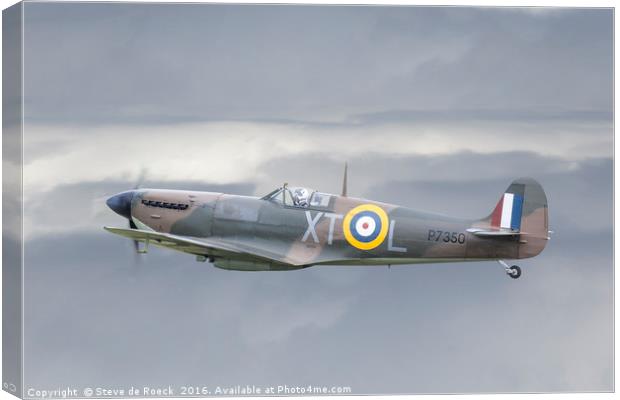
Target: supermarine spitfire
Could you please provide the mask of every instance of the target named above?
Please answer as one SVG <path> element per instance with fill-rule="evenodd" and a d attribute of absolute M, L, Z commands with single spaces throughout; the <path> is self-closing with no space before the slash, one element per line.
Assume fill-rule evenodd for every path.
<path fill-rule="evenodd" d="M 195 255 L 198 261 L 209 261 L 219 268 L 244 271 L 295 270 L 317 265 L 386 265 L 493 260 L 499 262 L 511 278 L 520 278 L 522 269 L 516 265 L 509 266 L 504 260 L 529 258 L 538 255 L 548 242 L 548 208 L 546 196 L 540 184 L 530 178 L 521 178 L 512 182 L 489 215 L 480 219 L 462 219 L 424 212 L 390 204 L 346 196 L 346 166 L 342 195 L 335 195 L 285 184 L 263 197 L 242 196 L 208 192 L 157 189 L 137 189 L 123 192 L 109 198 L 106 203 L 113 211 L 129 220 L 129 228 L 103 227 L 108 231 L 132 239 L 138 253 L 146 253 L 151 244 Z"/>

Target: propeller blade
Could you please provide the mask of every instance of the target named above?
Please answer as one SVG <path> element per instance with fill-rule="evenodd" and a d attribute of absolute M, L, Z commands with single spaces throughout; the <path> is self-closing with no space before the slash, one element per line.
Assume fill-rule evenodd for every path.
<path fill-rule="evenodd" d="M 133 190 L 139 189 L 145 182 L 147 173 L 147 170 L 144 166 L 141 170 Z M 140 249 L 139 243 L 138 239 L 133 241 L 135 252 L 135 262 L 138 263 L 140 259 L 139 254 L 141 254 Z M 138 229 L 132 218 L 129 218 L 129 227 L 132 229 Z"/>

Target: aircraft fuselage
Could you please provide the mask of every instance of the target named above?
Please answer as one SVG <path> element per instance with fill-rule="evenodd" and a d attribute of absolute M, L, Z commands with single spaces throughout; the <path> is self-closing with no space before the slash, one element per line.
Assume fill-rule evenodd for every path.
<path fill-rule="evenodd" d="M 233 243 L 249 243 L 270 253 L 301 261 L 305 267 L 318 264 L 361 265 L 441 262 L 507 258 L 512 259 L 533 256 L 520 250 L 523 238 L 519 236 L 481 237 L 469 231 L 473 228 L 486 228 L 490 221 L 462 219 L 422 212 L 390 204 L 355 198 L 325 194 L 320 203 L 301 206 L 286 203 L 285 195 L 280 199 L 232 195 L 219 193 L 153 189 L 140 189 L 131 192 L 130 210 L 118 214 L 129 215 L 138 228 L 196 239 L 216 238 Z M 209 257 L 218 258 L 216 252 Z"/>

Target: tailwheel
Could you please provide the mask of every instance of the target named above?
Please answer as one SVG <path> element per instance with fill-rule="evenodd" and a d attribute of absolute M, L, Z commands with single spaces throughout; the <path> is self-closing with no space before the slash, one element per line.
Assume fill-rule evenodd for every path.
<path fill-rule="evenodd" d="M 510 266 L 505 262 L 502 260 L 496 260 L 503 266 L 507 275 L 513 279 L 518 279 L 522 274 L 521 268 L 519 266 L 515 265 Z"/>
<path fill-rule="evenodd" d="M 522 274 L 522 271 L 520 267 L 516 265 L 514 265 L 512 266 L 506 270 L 507 275 L 514 279 L 518 279 Z"/>

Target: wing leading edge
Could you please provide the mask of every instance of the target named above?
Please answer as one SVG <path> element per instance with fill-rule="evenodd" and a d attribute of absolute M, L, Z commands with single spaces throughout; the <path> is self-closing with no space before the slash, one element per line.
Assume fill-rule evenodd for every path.
<path fill-rule="evenodd" d="M 194 238 L 147 230 L 110 227 L 104 227 L 104 229 L 112 233 L 134 240 L 146 242 L 170 249 L 201 256 L 205 256 L 222 257 L 231 259 L 248 258 L 280 264 L 295 266 L 300 266 L 305 265 L 303 261 L 280 255 L 274 252 L 244 243 L 239 241 L 233 242 L 225 241 L 218 238 Z"/>

